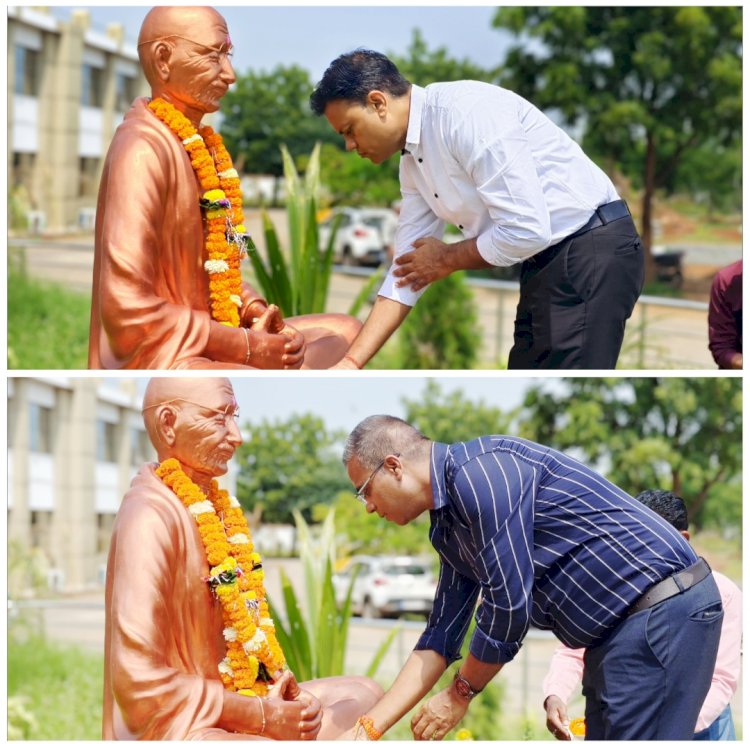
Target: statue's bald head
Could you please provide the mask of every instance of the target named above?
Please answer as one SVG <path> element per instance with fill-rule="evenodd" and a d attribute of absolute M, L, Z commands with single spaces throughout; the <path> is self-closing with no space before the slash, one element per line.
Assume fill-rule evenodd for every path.
<path fill-rule="evenodd" d="M 138 38 L 138 52 L 140 61 L 149 84 L 153 87 L 159 82 L 156 66 L 156 56 L 157 42 L 179 37 L 190 39 L 204 44 L 202 37 L 206 29 L 219 23 L 226 27 L 225 19 L 214 8 L 205 6 L 158 6 L 151 9 L 144 18 Z"/>
<path fill-rule="evenodd" d="M 183 407 L 183 403 L 187 402 L 211 409 L 224 409 L 228 399 L 234 400 L 234 392 L 230 381 L 225 378 L 213 378 L 209 377 L 197 378 L 155 377 L 148 382 L 143 401 L 143 414 L 145 426 L 150 439 L 161 459 L 163 459 L 165 443 L 162 428 L 164 424 L 163 410 L 167 407 L 180 411 Z"/>

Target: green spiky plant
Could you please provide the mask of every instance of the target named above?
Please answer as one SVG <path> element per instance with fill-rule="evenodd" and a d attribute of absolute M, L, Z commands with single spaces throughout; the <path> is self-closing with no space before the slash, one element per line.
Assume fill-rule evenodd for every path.
<path fill-rule="evenodd" d="M 321 252 L 317 219 L 317 205 L 320 186 L 320 148 L 317 144 L 312 152 L 304 177 L 300 178 L 288 149 L 282 144 L 282 153 L 286 193 L 286 207 L 289 237 L 288 257 L 282 250 L 277 232 L 266 209 L 261 212 L 268 257 L 265 261 L 254 245 L 250 245 L 249 254 L 257 279 L 267 300 L 279 306 L 285 317 L 325 311 L 333 259 L 333 243 L 338 225 L 334 224 L 326 247 Z"/>
<path fill-rule="evenodd" d="M 351 580 L 344 603 L 337 607 L 332 579 L 332 570 L 335 554 L 334 510 L 330 511 L 323 523 L 321 534 L 314 539 L 307 524 L 296 509 L 293 513 L 296 522 L 300 556 L 304 568 L 306 599 L 306 617 L 301 610 L 298 598 L 286 572 L 280 571 L 285 613 L 285 619 L 269 599 L 269 605 L 279 641 L 288 663 L 298 680 L 305 681 L 322 677 L 337 676 L 345 673 L 345 659 L 351 609 L 351 598 L 354 576 Z M 373 677 L 389 648 L 401 627 L 396 625 L 377 650 L 366 672 L 367 676 Z"/>

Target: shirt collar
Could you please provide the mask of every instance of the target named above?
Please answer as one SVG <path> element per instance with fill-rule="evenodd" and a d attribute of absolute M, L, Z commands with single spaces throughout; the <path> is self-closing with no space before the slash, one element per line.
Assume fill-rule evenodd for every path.
<path fill-rule="evenodd" d="M 406 137 L 405 150 L 409 151 L 411 147 L 415 147 L 419 145 L 422 122 L 422 116 L 426 94 L 425 88 L 412 84 L 411 88 L 410 99 L 409 117 Z"/>
<path fill-rule="evenodd" d="M 449 454 L 449 446 L 439 442 L 433 442 L 431 452 L 431 482 L 433 497 L 433 509 L 437 510 L 447 506 L 448 502 L 445 481 L 445 474 L 446 466 Z"/>

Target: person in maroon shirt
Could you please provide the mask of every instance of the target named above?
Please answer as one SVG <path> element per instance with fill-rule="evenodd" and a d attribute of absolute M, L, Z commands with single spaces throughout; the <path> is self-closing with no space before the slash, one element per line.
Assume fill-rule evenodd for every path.
<path fill-rule="evenodd" d="M 718 271 L 713 279 L 708 314 L 709 338 L 709 348 L 718 367 L 722 369 L 742 369 L 742 259 Z"/>

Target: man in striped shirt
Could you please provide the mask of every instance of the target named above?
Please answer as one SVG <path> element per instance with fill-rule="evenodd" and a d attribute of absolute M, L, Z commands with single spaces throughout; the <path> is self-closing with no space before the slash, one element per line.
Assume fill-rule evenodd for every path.
<path fill-rule="evenodd" d="M 530 625 L 551 630 L 567 647 L 587 649 L 584 685 L 588 739 L 689 739 L 711 682 L 723 616 L 720 596 L 707 566 L 679 534 L 661 518 L 589 468 L 565 454 L 516 437 L 490 436 L 451 445 L 430 441 L 405 422 L 390 416 L 371 416 L 360 423 L 349 436 L 343 456 L 348 475 L 369 512 L 403 525 L 430 510 L 430 541 L 440 555 L 441 569 L 433 611 L 424 632 L 388 693 L 368 712 L 368 734 L 386 731 L 428 693 L 449 664 L 460 658 L 460 648 L 473 614 L 477 619 L 468 654 L 450 686 L 429 700 L 411 720 L 416 739 L 442 739 L 464 715 L 472 698 L 515 656 Z"/>

